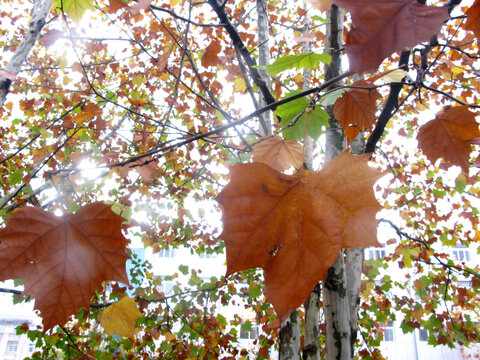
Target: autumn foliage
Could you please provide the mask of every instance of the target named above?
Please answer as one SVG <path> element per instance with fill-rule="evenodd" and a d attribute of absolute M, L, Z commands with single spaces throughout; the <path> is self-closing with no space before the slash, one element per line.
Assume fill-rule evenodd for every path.
<path fill-rule="evenodd" d="M 143 0 L 129 3 L 121 0 L 46 0 L 35 3 L 1 3 L 0 56 L 0 214 L 4 221 L 0 231 L 0 280 L 23 280 L 23 290 L 3 288 L 26 300 L 33 299 L 44 324 L 20 327 L 40 347 L 32 358 L 118 358 L 217 359 L 269 358 L 287 337 L 279 336 L 292 313 L 307 327 L 306 305 L 312 290 L 348 289 L 354 300 L 350 341 L 357 357 L 381 359 L 380 343 L 386 322 L 395 321 L 406 334 L 421 328 L 428 331 L 430 345 L 466 346 L 478 341 L 480 270 L 465 249 L 477 247 L 480 240 L 478 213 L 480 132 L 477 119 L 480 96 L 478 40 L 480 32 L 480 1 L 360 0 L 309 0 L 307 4 L 279 0 L 190 2 L 178 0 Z M 346 267 L 351 260 L 348 249 L 376 247 L 360 253 L 355 281 L 327 282 L 336 259 Z M 321 351 L 330 334 L 324 332 L 330 308 L 314 323 Z M 197 260 L 178 259 L 172 269 L 169 257 L 181 249 Z M 218 257 L 220 273 L 211 274 L 202 261 Z M 298 342 L 308 348 L 304 328 Z M 314 305 L 321 309 L 325 304 L 321 297 Z M 239 340 L 254 337 L 248 347 Z M 364 262 L 362 254 L 377 254 Z"/>
<path fill-rule="evenodd" d="M 256 163 L 236 165 L 230 169 L 230 182 L 219 195 L 218 200 L 222 205 L 224 230 L 220 236 L 226 243 L 227 265 L 227 276 L 238 271 L 256 267 L 264 268 L 266 286 L 265 291 L 266 299 L 273 304 L 280 319 L 285 320 L 291 312 L 302 304 L 318 282 L 326 279 L 327 270 L 338 257 L 341 248 L 378 246 L 375 216 L 380 207 L 373 193 L 373 184 L 383 175 L 367 165 L 369 153 L 359 157 L 343 152 L 319 172 L 300 171 L 294 175 L 284 175 L 265 165 Z"/>
<path fill-rule="evenodd" d="M 95 291 L 101 288 L 103 282 L 109 280 L 128 283 L 125 267 L 127 241 L 122 233 L 123 218 L 113 213 L 108 206 L 101 203 L 94 203 L 84 207 L 77 213 L 58 217 L 39 208 L 27 207 L 21 209 L 8 218 L 7 225 L 0 234 L 1 248 L 0 257 L 0 280 L 23 278 L 25 285 L 24 294 L 35 298 L 35 307 L 40 310 L 43 316 L 44 331 L 58 324 L 63 324 L 82 307 L 88 308 Z"/>

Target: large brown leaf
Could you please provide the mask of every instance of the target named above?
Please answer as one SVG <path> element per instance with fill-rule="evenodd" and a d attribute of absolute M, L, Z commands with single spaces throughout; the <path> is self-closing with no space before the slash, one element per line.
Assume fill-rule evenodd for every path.
<path fill-rule="evenodd" d="M 125 267 L 127 258 L 126 249 L 127 241 L 121 231 L 124 219 L 111 211 L 110 206 L 100 203 L 94 203 L 84 207 L 76 213 L 58 217 L 39 208 L 27 207 L 16 212 L 7 219 L 7 226 L 0 231 L 0 280 L 14 279 L 19 278 L 24 280 L 25 287 L 24 294 L 35 297 L 35 308 L 41 310 L 45 332 L 57 324 L 63 324 L 82 307 L 88 308 L 95 290 L 101 287 L 103 281 L 111 280 L 128 283 Z"/>
<path fill-rule="evenodd" d="M 357 136 L 360 131 L 369 130 L 372 128 L 375 122 L 376 118 L 375 114 L 377 110 L 376 102 L 381 96 L 377 90 L 373 88 L 374 86 L 371 82 L 364 80 L 359 80 L 352 85 L 372 89 L 352 88 L 343 94 L 334 104 L 334 114 L 339 123 L 344 129 L 348 140 L 351 141 Z"/>
<path fill-rule="evenodd" d="M 346 40 L 346 51 L 349 59 L 350 69 L 358 73 L 376 70 L 382 61 L 393 53 L 429 40 L 434 35 L 439 32 L 443 22 L 448 18 L 448 8 L 422 5 L 415 0 L 335 0 L 334 2 L 339 6 L 351 12 L 352 24 Z"/>
<path fill-rule="evenodd" d="M 375 216 L 380 207 L 371 188 L 383 173 L 368 167 L 369 154 L 359 156 L 343 153 L 332 160 L 319 172 L 300 171 L 295 175 L 284 175 L 261 163 L 239 164 L 230 168 L 230 181 L 217 198 L 223 209 L 223 231 L 220 237 L 226 242 L 227 262 L 227 276 L 238 271 L 259 266 L 265 270 L 266 297 L 273 305 L 280 318 L 284 319 L 296 308 L 303 303 L 318 281 L 325 279 L 327 270 L 338 257 L 341 248 L 378 246 Z"/>
<path fill-rule="evenodd" d="M 475 118 L 476 114 L 471 112 L 467 106 L 456 106 L 448 109 L 437 114 L 436 118 L 428 122 L 420 128 L 417 137 L 419 147 L 428 159 L 433 163 L 439 158 L 443 158 L 447 162 L 451 164 L 460 166 L 465 173 L 468 174 L 471 145 L 470 140 L 480 136 L 480 132 Z"/>
<path fill-rule="evenodd" d="M 474 4 L 469 8 L 466 14 L 467 16 L 467 20 L 465 25 L 466 29 L 470 30 L 474 32 L 477 39 L 480 39 L 480 1 L 476 0 Z"/>

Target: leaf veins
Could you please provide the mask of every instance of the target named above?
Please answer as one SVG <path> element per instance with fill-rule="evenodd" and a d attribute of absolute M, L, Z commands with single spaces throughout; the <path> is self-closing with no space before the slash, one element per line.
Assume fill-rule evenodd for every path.
<path fill-rule="evenodd" d="M 239 164 L 230 168 L 230 181 L 217 198 L 223 209 L 223 221 L 224 229 L 220 237 L 226 242 L 227 264 L 227 276 L 238 271 L 260 266 L 265 271 L 266 297 L 273 305 L 281 320 L 285 319 L 296 308 L 303 303 L 318 281 L 325 279 L 327 270 L 338 257 L 341 248 L 372 246 L 378 246 L 375 216 L 380 207 L 374 195 L 372 186 L 383 174 L 367 165 L 369 154 L 359 156 L 343 153 L 327 164 L 321 171 L 313 172 L 302 170 L 294 175 L 282 174 L 261 163 Z"/>
<path fill-rule="evenodd" d="M 0 231 L 0 281 L 19 278 L 24 280 L 25 288 L 23 294 L 35 297 L 35 306 L 43 315 L 44 332 L 58 324 L 63 324 L 82 307 L 88 308 L 95 290 L 101 287 L 103 281 L 112 280 L 128 284 L 125 266 L 127 258 L 126 249 L 127 241 L 121 231 L 124 219 L 111 211 L 110 206 L 97 202 L 84 207 L 76 213 L 58 217 L 39 208 L 26 207 L 16 212 L 7 219 L 7 226 Z"/>

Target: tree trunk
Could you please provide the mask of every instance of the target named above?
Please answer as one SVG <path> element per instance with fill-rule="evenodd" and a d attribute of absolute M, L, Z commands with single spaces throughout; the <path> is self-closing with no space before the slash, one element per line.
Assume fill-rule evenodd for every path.
<path fill-rule="evenodd" d="M 349 303 L 347 293 L 347 283 L 344 259 L 344 250 L 339 252 L 339 257 L 328 271 L 323 291 L 324 301 L 324 309 L 326 325 L 326 360 L 334 359 L 349 360 L 352 358 L 351 343 L 351 331 Z M 332 61 L 326 70 L 326 81 L 340 74 L 341 70 L 340 50 L 343 36 L 343 13 L 337 6 L 333 5 L 329 14 L 330 22 L 327 27 L 326 42 L 326 52 L 332 56 Z M 325 164 L 343 151 L 346 147 L 343 131 L 333 116 L 333 108 L 326 108 L 331 118 L 329 121 L 329 128 L 326 135 Z"/>
<path fill-rule="evenodd" d="M 257 15 L 258 37 L 258 62 L 260 66 L 268 65 L 270 61 L 269 32 L 267 6 L 265 0 L 256 0 Z M 260 115 L 262 120 L 261 122 L 260 131 L 263 136 L 271 133 L 272 121 L 271 111 L 268 111 Z M 271 87 L 271 82 L 267 69 L 259 69 L 260 75 L 267 85 L 270 90 Z M 267 102 L 263 95 L 260 92 L 259 104 L 260 108 L 266 106 Z"/>
<path fill-rule="evenodd" d="M 39 37 L 41 30 L 45 24 L 52 5 L 52 0 L 37 0 L 32 9 L 32 19 L 29 25 L 29 28 L 13 56 L 5 68 L 3 74 L 0 73 L 0 108 L 2 108 L 14 77 L 18 74 L 23 64 L 26 60 L 31 50 Z"/>
<path fill-rule="evenodd" d="M 319 306 L 321 291 L 321 287 L 318 283 L 303 306 L 305 308 L 304 331 L 304 343 L 302 353 L 303 360 L 320 360 L 319 327 Z M 304 149 L 305 147 L 305 167 L 309 170 L 313 170 L 313 139 L 308 136 L 305 139 Z M 310 88 L 311 76 L 311 69 L 305 68 L 303 74 L 303 79 L 302 90 L 307 90 Z M 310 29 L 310 20 L 307 11 L 306 13 L 304 23 L 303 35 L 309 33 Z M 311 50 L 311 41 L 306 41 L 303 45 L 303 52 L 308 54 Z"/>
<path fill-rule="evenodd" d="M 279 359 L 284 360 L 300 360 L 300 340 L 301 336 L 299 315 L 298 311 L 294 311 L 287 320 L 281 323 L 279 333 L 280 342 L 279 345 Z M 268 65 L 270 62 L 269 32 L 267 6 L 265 0 L 256 0 L 258 36 L 258 62 L 259 66 Z M 260 133 L 265 136 L 271 133 L 272 122 L 271 117 L 271 112 L 267 111 L 261 115 Z M 259 69 L 259 73 L 267 85 L 270 90 L 271 81 L 267 69 Z M 259 106 L 263 107 L 268 104 L 265 98 L 260 92 Z"/>
<path fill-rule="evenodd" d="M 300 359 L 300 339 L 301 335 L 300 330 L 300 323 L 298 310 L 294 310 L 288 319 L 281 323 L 280 328 L 279 337 L 280 341 L 279 350 L 279 360 L 283 360 Z"/>

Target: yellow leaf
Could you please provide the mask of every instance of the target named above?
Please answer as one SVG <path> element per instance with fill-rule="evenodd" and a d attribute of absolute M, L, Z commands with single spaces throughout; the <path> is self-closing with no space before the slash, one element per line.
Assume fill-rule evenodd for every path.
<path fill-rule="evenodd" d="M 116 335 L 134 339 L 135 325 L 135 321 L 143 315 L 140 312 L 134 299 L 126 296 L 116 303 L 105 309 L 102 316 L 101 324 L 105 331 L 109 336 Z"/>
<path fill-rule="evenodd" d="M 244 80 L 244 79 L 239 77 L 234 80 L 234 91 L 237 92 L 244 92 L 246 89 L 246 84 Z"/>
<path fill-rule="evenodd" d="M 452 73 L 455 75 L 457 75 L 465 72 L 467 70 L 463 67 L 457 66 L 455 66 L 451 68 Z"/>
<path fill-rule="evenodd" d="M 169 0 L 170 4 L 170 5 L 172 8 L 176 5 L 184 3 L 183 2 L 183 0 Z"/>
<path fill-rule="evenodd" d="M 169 332 L 166 332 L 164 335 L 166 339 L 167 342 L 170 342 L 174 340 L 176 336 L 173 334 Z"/>
<path fill-rule="evenodd" d="M 54 0 L 52 7 L 58 12 L 56 13 L 61 13 L 61 10 L 77 23 L 81 20 L 86 10 L 94 9 L 93 0 Z"/>

